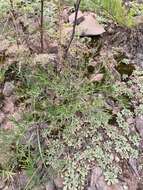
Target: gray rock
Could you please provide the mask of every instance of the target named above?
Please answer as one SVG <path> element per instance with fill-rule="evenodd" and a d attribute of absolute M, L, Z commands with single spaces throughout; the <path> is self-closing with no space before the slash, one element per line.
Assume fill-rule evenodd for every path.
<path fill-rule="evenodd" d="M 3 89 L 3 95 L 9 97 L 7 96 L 11 96 L 14 90 L 14 88 L 15 88 L 13 83 L 11 82 L 6 82 Z"/>
<path fill-rule="evenodd" d="M 105 31 L 104 27 L 100 24 L 98 22 L 96 18 L 97 17 L 96 14 L 95 14 L 91 12 L 85 12 L 83 13 L 80 11 L 79 10 L 77 20 L 76 35 L 83 37 L 99 36 L 100 35 L 104 33 Z M 69 16 L 69 23 L 72 24 L 73 24 L 75 18 L 73 17 L 75 17 L 75 13 L 74 13 Z M 64 27 L 64 32 L 65 34 L 70 33 L 72 33 L 69 31 L 73 31 L 72 30 L 71 26 L 67 27 Z"/>
<path fill-rule="evenodd" d="M 77 27 L 77 31 L 79 35 L 80 36 L 85 37 L 94 36 L 98 36 L 104 33 L 105 31 L 104 27 L 100 24 L 98 22 L 96 19 L 96 15 L 93 13 L 86 13 L 85 12 L 84 17 L 83 23 L 82 21 Z"/>
<path fill-rule="evenodd" d="M 84 20 L 84 16 L 82 12 L 80 11 L 78 11 L 77 20 L 77 24 L 78 24 Z M 69 23 L 72 24 L 74 23 L 75 19 L 75 13 L 72 13 L 69 17 Z"/>

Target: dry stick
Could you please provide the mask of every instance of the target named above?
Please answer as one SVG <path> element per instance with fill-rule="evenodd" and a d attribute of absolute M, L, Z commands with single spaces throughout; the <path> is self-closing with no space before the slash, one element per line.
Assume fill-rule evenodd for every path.
<path fill-rule="evenodd" d="M 69 42 L 65 52 L 65 54 L 66 56 L 68 52 L 70 47 L 75 35 L 75 33 L 77 22 L 77 18 L 80 5 L 81 0 L 77 0 L 75 6 L 75 17 L 73 27 L 72 34 Z"/>
<path fill-rule="evenodd" d="M 40 41 L 41 45 L 41 53 L 43 53 L 44 47 L 44 38 L 43 40 L 44 35 L 43 32 L 44 34 L 43 29 L 44 16 L 43 11 L 44 13 L 44 0 L 41 0 L 41 15 L 40 28 L 40 33 L 41 37 Z"/>

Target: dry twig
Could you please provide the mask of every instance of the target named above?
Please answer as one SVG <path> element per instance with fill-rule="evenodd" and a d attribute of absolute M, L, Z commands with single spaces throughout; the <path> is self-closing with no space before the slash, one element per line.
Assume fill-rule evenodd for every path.
<path fill-rule="evenodd" d="M 77 22 L 77 18 L 80 5 L 81 1 L 82 0 L 77 0 L 75 6 L 75 17 L 74 21 L 73 28 L 70 40 L 67 46 L 65 53 L 66 56 L 68 52 L 70 48 L 70 47 L 75 35 L 76 28 Z"/>
<path fill-rule="evenodd" d="M 43 40 L 44 34 L 43 28 L 44 18 L 44 13 L 43 15 L 44 11 L 44 0 L 41 0 L 41 16 L 40 27 L 40 31 L 41 39 L 40 37 L 41 49 L 41 53 L 43 53 L 44 47 L 44 38 Z"/>

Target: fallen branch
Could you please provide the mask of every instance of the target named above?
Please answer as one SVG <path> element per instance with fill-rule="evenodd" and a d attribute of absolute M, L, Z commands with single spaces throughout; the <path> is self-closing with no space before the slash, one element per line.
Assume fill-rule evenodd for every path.
<path fill-rule="evenodd" d="M 82 0 L 77 0 L 75 6 L 75 16 L 74 21 L 73 28 L 70 40 L 67 46 L 65 53 L 66 56 L 70 48 L 72 42 L 74 38 L 76 29 L 77 22 L 77 18 L 80 5 L 81 1 Z"/>

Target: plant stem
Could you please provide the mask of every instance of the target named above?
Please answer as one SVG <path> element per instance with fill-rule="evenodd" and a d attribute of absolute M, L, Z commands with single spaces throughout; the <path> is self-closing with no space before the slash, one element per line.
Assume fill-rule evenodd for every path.
<path fill-rule="evenodd" d="M 62 63 L 62 51 L 63 53 L 62 48 L 62 5 L 61 0 L 59 0 L 58 3 L 58 14 L 59 28 L 58 27 L 59 31 L 59 64 L 61 67 Z"/>
<path fill-rule="evenodd" d="M 40 33 L 41 37 L 40 41 L 41 47 L 41 53 L 43 53 L 44 47 L 44 42 L 43 35 L 44 37 L 43 32 L 44 34 L 43 30 L 43 26 L 44 16 L 43 11 L 44 13 L 44 0 L 41 0 L 41 15 L 40 28 Z"/>
<path fill-rule="evenodd" d="M 75 17 L 73 27 L 72 34 L 70 40 L 66 49 L 66 50 L 65 54 L 67 55 L 68 51 L 69 51 L 70 47 L 75 35 L 75 31 L 77 23 L 77 18 L 80 5 L 81 1 L 82 0 L 77 0 L 75 6 Z"/>

